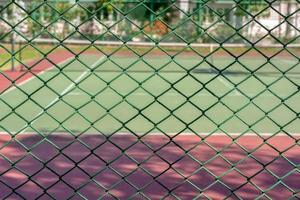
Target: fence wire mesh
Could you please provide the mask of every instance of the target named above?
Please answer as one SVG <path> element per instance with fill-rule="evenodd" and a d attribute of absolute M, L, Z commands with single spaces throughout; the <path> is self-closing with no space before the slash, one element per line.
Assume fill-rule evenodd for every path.
<path fill-rule="evenodd" d="M 0 199 L 300 199 L 300 142 L 300 92 L 300 36 L 299 31 L 300 19 L 299 0 L 93 0 L 0 0 Z"/>

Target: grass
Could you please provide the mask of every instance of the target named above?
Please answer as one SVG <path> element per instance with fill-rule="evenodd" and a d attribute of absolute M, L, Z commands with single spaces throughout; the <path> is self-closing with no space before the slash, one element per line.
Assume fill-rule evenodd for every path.
<path fill-rule="evenodd" d="M 27 63 L 31 61 L 41 59 L 42 57 L 42 55 L 37 52 L 32 49 L 34 48 L 25 48 L 21 50 L 18 49 L 19 47 L 15 50 L 17 52 L 14 57 L 15 67 L 17 67 L 21 65 L 21 62 L 26 64 Z M 13 57 L 11 53 L 11 47 L 10 45 L 1 45 L 0 48 L 0 71 L 13 69 L 12 68 L 12 59 Z M 4 47 L 8 50 L 5 50 L 3 47 Z"/>

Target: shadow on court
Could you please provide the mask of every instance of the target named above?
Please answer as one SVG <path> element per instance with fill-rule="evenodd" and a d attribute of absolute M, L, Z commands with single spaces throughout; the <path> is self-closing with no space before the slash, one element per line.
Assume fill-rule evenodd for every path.
<path fill-rule="evenodd" d="M 19 142 L 6 135 L 0 136 L 0 199 L 7 197 L 11 199 L 33 199 L 37 198 L 44 199 L 84 199 L 95 199 L 99 198 L 106 199 L 120 198 L 145 199 L 145 195 L 151 199 L 160 199 L 164 197 L 168 199 L 191 199 L 197 197 L 204 199 L 202 195 L 215 199 L 223 199 L 227 197 L 231 199 L 253 199 L 264 194 L 273 199 L 287 199 L 297 194 L 292 192 L 300 189 L 300 173 L 296 170 L 300 163 L 299 151 L 300 147 L 295 143 L 295 139 L 287 136 L 278 136 L 268 139 L 266 144 L 262 144 L 264 139 L 257 136 L 242 136 L 234 141 L 226 136 L 211 136 L 202 141 L 200 137 L 190 135 L 178 136 L 170 140 L 167 136 L 159 135 L 151 135 L 143 137 L 139 140 L 134 136 L 126 135 L 113 136 L 108 139 L 99 135 L 89 135 L 81 136 L 76 139 L 70 136 L 56 135 L 48 136 L 47 140 L 40 136 L 30 134 L 16 137 Z"/>

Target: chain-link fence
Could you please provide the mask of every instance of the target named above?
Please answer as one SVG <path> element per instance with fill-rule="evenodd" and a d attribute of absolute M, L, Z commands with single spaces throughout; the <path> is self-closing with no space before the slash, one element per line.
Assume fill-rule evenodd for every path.
<path fill-rule="evenodd" d="M 300 199 L 300 173 L 299 169 L 300 137 L 300 75 L 300 33 L 300 4 L 299 0 L 98 0 L 0 0 L 0 199 Z"/>

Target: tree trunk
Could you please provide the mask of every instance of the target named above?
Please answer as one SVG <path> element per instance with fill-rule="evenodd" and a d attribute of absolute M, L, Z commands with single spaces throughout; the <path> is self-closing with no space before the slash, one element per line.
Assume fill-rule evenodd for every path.
<path fill-rule="evenodd" d="M 288 18 L 285 23 L 286 23 L 286 28 L 284 38 L 288 40 L 291 36 L 291 26 L 288 24 L 293 22 L 290 21 L 290 18 Z M 291 13 L 292 4 L 292 0 L 288 0 L 287 4 L 286 13 L 285 12 L 286 16 L 289 16 Z"/>

